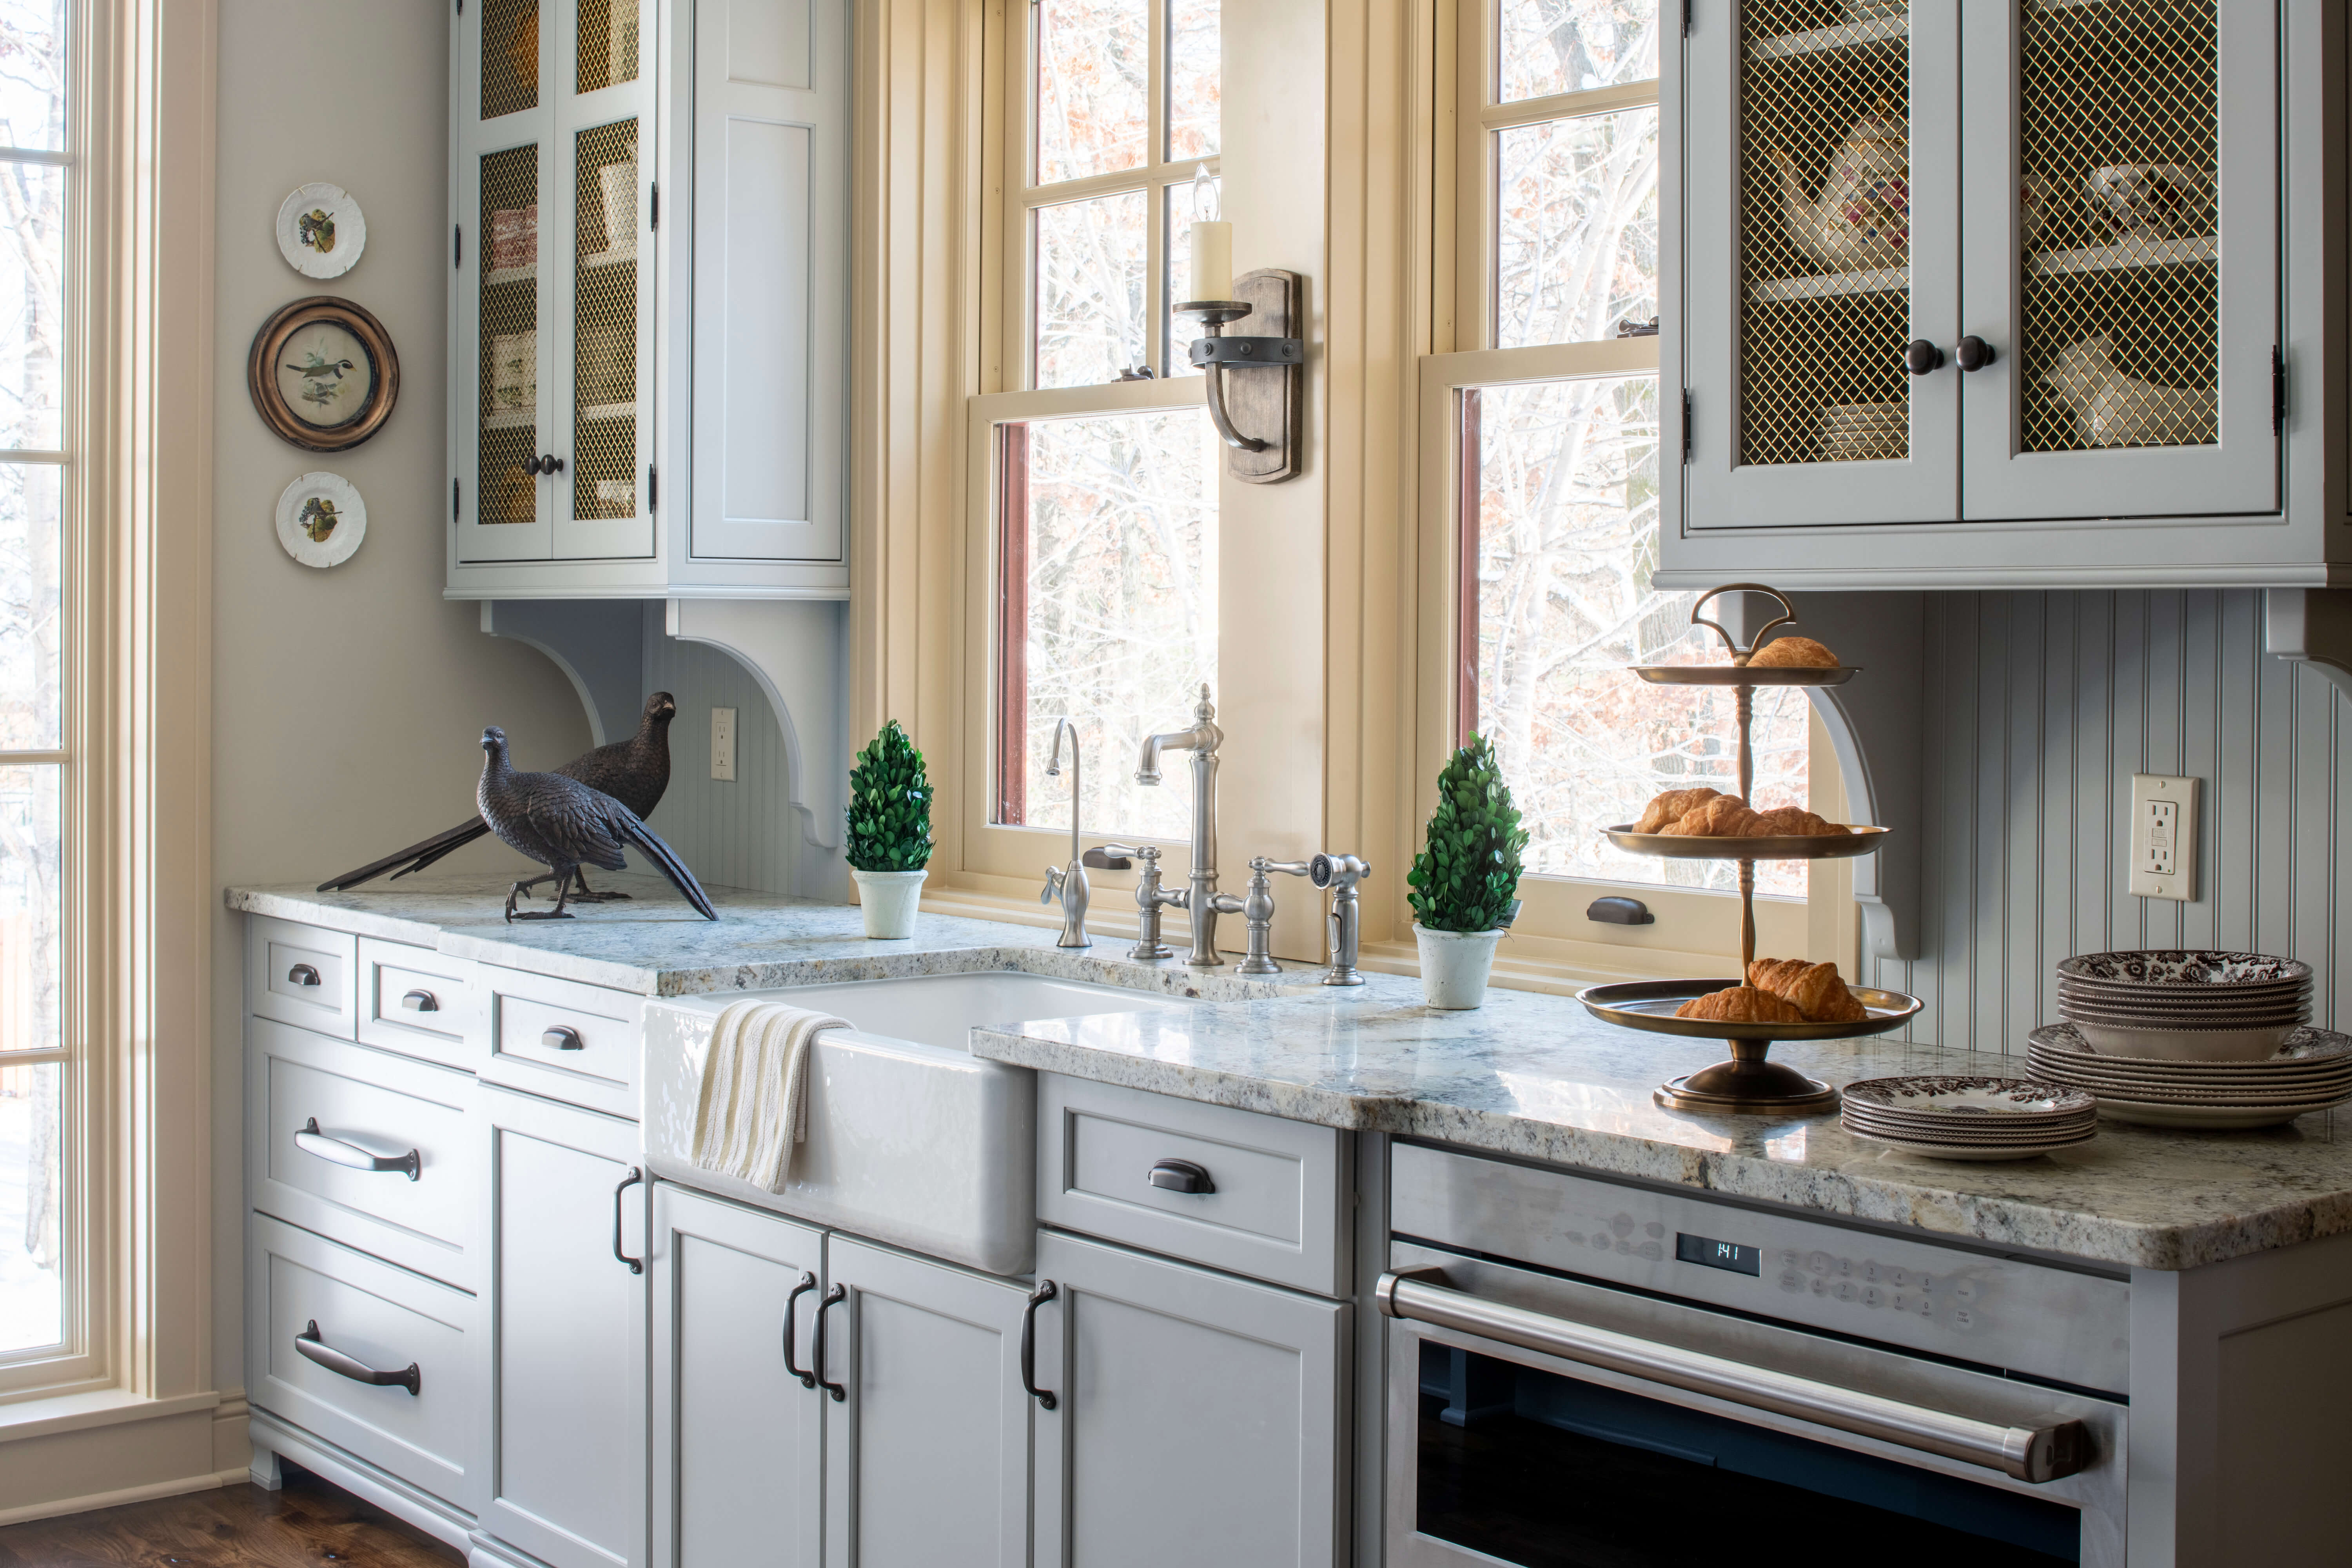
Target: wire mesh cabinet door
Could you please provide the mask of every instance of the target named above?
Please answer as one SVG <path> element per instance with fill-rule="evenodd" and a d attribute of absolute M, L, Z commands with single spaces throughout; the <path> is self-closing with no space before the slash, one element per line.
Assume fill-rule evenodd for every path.
<path fill-rule="evenodd" d="M 551 174 L 553 125 L 549 63 L 554 50 L 540 26 L 541 0 L 480 0 L 457 13 L 453 34 L 451 265 L 450 447 L 457 562 L 541 561 L 550 555 L 554 499 L 539 458 L 551 450 L 551 336 L 541 324 L 551 320 L 552 266 L 544 235 L 555 227 L 541 199 Z"/>
<path fill-rule="evenodd" d="M 2280 450 L 2272 384 L 2280 331 L 2279 7 L 2229 0 L 1999 0 L 2006 26 L 1975 15 L 1963 40 L 1964 330 L 1991 349 L 1993 358 L 1962 375 L 1964 516 L 1970 521 L 2272 514 L 2280 507 Z"/>
<path fill-rule="evenodd" d="M 1683 372 L 1688 399 L 1683 528 L 1687 531 L 1811 524 L 1950 522 L 1958 516 L 1958 374 L 1947 352 L 1958 299 L 1957 0 L 1751 0 L 1694 5 L 1683 56 L 1685 237 Z"/>

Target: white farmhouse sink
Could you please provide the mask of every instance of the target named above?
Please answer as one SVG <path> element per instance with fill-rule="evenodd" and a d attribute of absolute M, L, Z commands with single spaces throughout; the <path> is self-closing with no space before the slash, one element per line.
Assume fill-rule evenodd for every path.
<path fill-rule="evenodd" d="M 971 1058 L 966 1046 L 974 1025 L 1040 1020 L 1186 1005 L 1182 998 L 1009 972 L 993 971 L 661 999 L 646 1008 L 643 1129 L 649 1165 L 665 1178 L 997 1274 L 1026 1272 L 1034 1248 L 1034 1080 L 1031 1070 Z M 824 1032 L 814 1044 L 806 1138 L 795 1153 L 791 1182 L 781 1194 L 700 1170 L 689 1157 L 700 1077 L 715 1020 L 725 1005 L 744 999 L 772 1000 L 843 1016 L 855 1027 Z"/>

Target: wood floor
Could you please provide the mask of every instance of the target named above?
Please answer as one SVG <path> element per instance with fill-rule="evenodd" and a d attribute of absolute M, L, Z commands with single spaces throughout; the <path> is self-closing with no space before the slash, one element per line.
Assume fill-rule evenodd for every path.
<path fill-rule="evenodd" d="M 462 1554 L 373 1506 L 289 1465 L 282 1491 L 275 1493 L 247 1484 L 0 1528 L 0 1568 L 462 1568 Z"/>

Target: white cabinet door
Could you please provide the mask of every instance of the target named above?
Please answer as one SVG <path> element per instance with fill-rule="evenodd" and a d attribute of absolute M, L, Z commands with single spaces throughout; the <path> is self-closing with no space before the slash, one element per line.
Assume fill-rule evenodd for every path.
<path fill-rule="evenodd" d="M 839 1304 L 828 1309 L 824 1375 L 844 1395 L 826 1399 L 826 1562 L 829 1568 L 1022 1568 L 1030 1562 L 1030 1508 L 1033 1405 L 1021 1379 L 1021 1337 L 1029 1292 L 1018 1285 L 834 1235 L 827 1239 L 827 1295 L 846 1291 Z"/>
<path fill-rule="evenodd" d="M 2222 4 L 2165 6 L 2051 5 L 2011 9 L 2008 26 L 1972 26 L 1962 32 L 1966 291 L 1961 329 L 1993 346 L 1994 361 L 1963 377 L 1964 515 L 1968 521 L 2267 514 L 2280 507 L 2280 449 L 2272 370 L 2281 340 L 2279 6 Z"/>
<path fill-rule="evenodd" d="M 1344 1560 L 1347 1383 L 1343 1375 L 1349 1307 L 1045 1231 L 1037 1243 L 1036 1277 L 1055 1282 L 1055 1298 L 1038 1313 L 1037 1380 L 1055 1394 L 1056 1409 L 1041 1414 L 1036 1481 L 1037 1563 L 1083 1568 L 1329 1568 Z"/>
<path fill-rule="evenodd" d="M 489 1238 L 492 1258 L 487 1300 L 491 1359 L 492 1468 L 482 1529 L 558 1568 L 636 1568 L 646 1556 L 646 1277 L 641 1273 L 646 1210 L 635 1123 L 484 1085 Z"/>
<path fill-rule="evenodd" d="M 652 1203 L 654 1568 L 815 1568 L 820 1560 L 821 1452 L 824 1395 L 793 1371 L 810 1366 L 824 1259 L 822 1231 L 659 1182 Z"/>
<path fill-rule="evenodd" d="M 695 37 L 694 378 L 692 552 L 696 558 L 839 562 L 843 553 L 842 461 L 846 399 L 845 313 L 830 303 L 846 299 L 847 6 L 843 0 L 699 0 Z"/>

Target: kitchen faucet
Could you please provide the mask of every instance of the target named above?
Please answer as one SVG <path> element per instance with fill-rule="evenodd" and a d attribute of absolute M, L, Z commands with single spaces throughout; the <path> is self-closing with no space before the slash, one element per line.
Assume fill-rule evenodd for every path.
<path fill-rule="evenodd" d="M 1048 777 L 1060 775 L 1062 742 L 1066 732 L 1070 743 L 1072 786 L 1071 796 L 1070 858 L 1066 867 L 1049 867 L 1040 903 L 1051 903 L 1058 895 L 1065 910 L 1063 930 L 1056 945 L 1062 948 L 1087 948 L 1091 943 L 1084 924 L 1090 901 L 1090 885 L 1080 851 L 1080 819 L 1082 791 L 1082 762 L 1076 731 L 1067 718 L 1056 720 L 1052 752 L 1045 771 Z"/>
<path fill-rule="evenodd" d="M 1214 722 L 1215 710 L 1206 682 L 1202 683 L 1192 730 L 1150 734 L 1141 742 L 1136 778 L 1139 785 L 1159 785 L 1161 752 L 1168 750 L 1190 751 L 1193 789 L 1190 872 L 1187 889 L 1155 891 L 1157 903 L 1187 910 L 1191 917 L 1192 950 L 1185 962 L 1191 967 L 1210 968 L 1223 963 L 1215 944 L 1216 919 L 1221 912 L 1244 913 L 1245 900 L 1217 893 L 1216 774 L 1223 731 Z"/>

